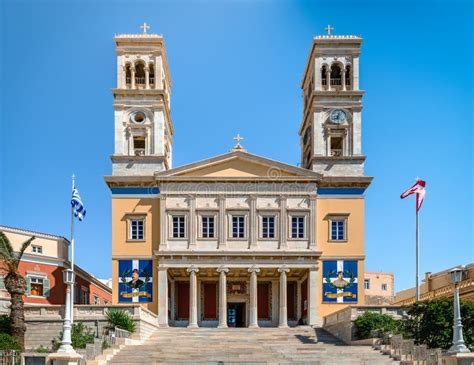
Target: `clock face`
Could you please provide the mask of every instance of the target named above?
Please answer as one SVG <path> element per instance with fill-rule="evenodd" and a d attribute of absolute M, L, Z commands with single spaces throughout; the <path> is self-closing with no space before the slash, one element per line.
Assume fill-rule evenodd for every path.
<path fill-rule="evenodd" d="M 334 123 L 340 124 L 344 122 L 346 119 L 346 113 L 342 110 L 332 110 L 330 114 L 330 121 Z"/>

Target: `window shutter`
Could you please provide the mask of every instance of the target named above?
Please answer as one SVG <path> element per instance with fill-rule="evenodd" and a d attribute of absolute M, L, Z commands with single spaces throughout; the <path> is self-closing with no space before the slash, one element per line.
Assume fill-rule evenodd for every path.
<path fill-rule="evenodd" d="M 3 289 L 5 289 L 4 278 L 4 276 L 0 276 L 0 290 Z"/>
<path fill-rule="evenodd" d="M 27 276 L 26 279 L 26 290 L 25 294 L 28 296 L 32 295 L 31 294 L 31 278 Z"/>
<path fill-rule="evenodd" d="M 46 278 L 44 279 L 43 280 L 43 296 L 45 297 L 49 297 L 50 293 L 50 281 Z"/>

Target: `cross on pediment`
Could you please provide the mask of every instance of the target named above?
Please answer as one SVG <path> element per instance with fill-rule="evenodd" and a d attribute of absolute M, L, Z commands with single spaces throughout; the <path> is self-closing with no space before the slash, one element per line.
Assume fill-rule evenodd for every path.
<path fill-rule="evenodd" d="M 329 35 L 331 35 L 331 32 L 335 29 L 329 25 L 323 29 L 328 32 L 326 33 Z"/>
<path fill-rule="evenodd" d="M 237 143 L 234 148 L 234 149 L 238 149 L 242 148 L 241 143 L 240 145 L 240 141 L 244 139 L 244 137 L 241 137 L 240 134 L 237 134 L 237 136 L 233 138 L 233 139 L 237 141 Z"/>
<path fill-rule="evenodd" d="M 139 27 L 143 30 L 143 34 L 147 34 L 147 30 L 151 27 L 145 22 L 144 21 L 143 25 L 142 25 Z"/>

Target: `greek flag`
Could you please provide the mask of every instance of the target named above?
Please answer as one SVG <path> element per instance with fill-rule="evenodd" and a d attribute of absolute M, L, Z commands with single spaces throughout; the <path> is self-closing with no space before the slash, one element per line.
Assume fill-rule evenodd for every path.
<path fill-rule="evenodd" d="M 80 221 L 82 221 L 86 214 L 86 210 L 83 204 L 77 188 L 75 186 L 73 189 L 72 195 L 71 204 L 73 208 L 74 214 L 79 220 Z"/>

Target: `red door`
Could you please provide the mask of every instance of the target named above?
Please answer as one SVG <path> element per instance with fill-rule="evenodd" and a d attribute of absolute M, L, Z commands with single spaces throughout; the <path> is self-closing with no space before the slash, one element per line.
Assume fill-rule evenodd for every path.
<path fill-rule="evenodd" d="M 257 309 L 258 319 L 266 320 L 270 319 L 269 309 L 270 307 L 270 294 L 269 296 L 270 284 L 268 283 L 258 283 L 257 288 Z"/>
<path fill-rule="evenodd" d="M 176 282 L 177 299 L 176 304 L 177 302 L 177 308 L 176 319 L 179 320 L 189 319 L 189 282 L 181 282 Z"/>
<path fill-rule="evenodd" d="M 213 320 L 217 319 L 217 283 L 213 282 L 211 283 L 204 283 L 204 320 Z"/>
<path fill-rule="evenodd" d="M 296 284 L 298 284 L 294 281 L 289 281 L 287 284 L 287 318 L 290 320 L 297 320 L 296 315 Z"/>

